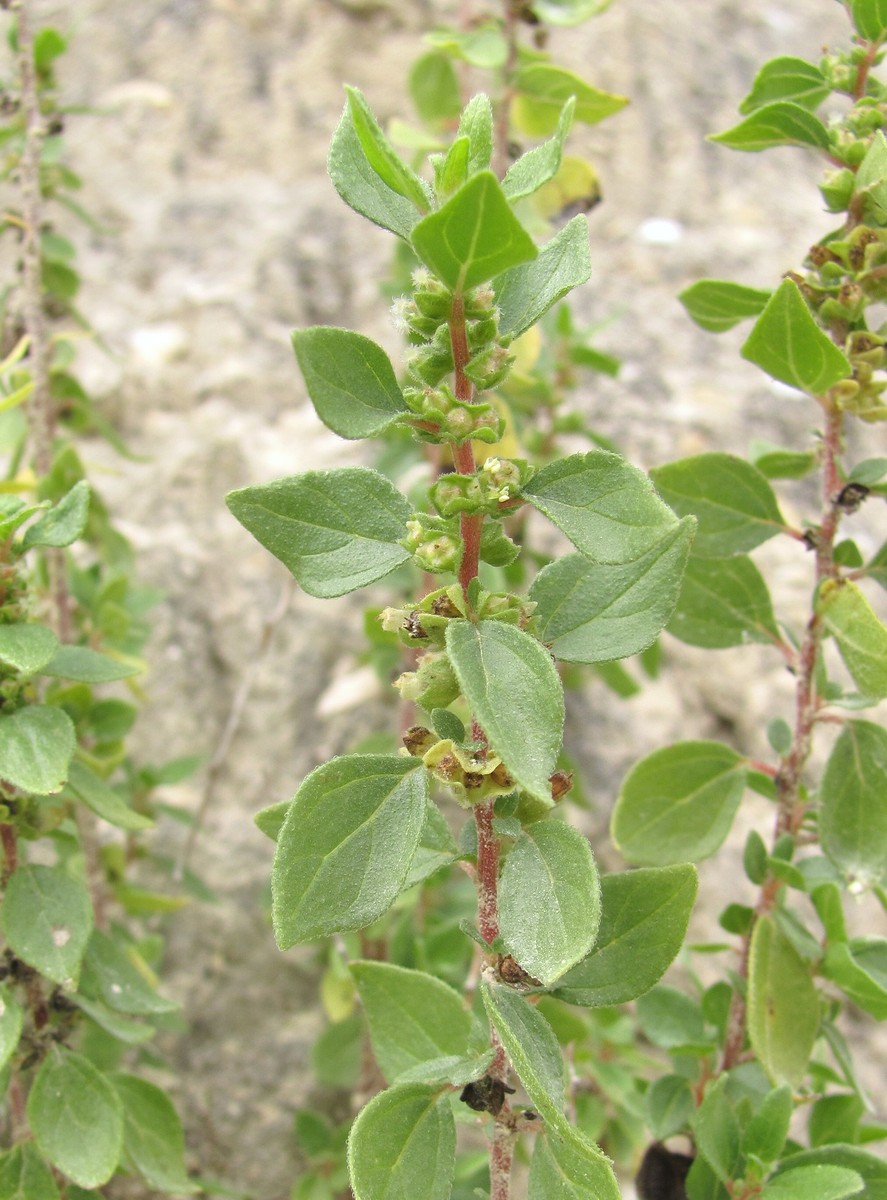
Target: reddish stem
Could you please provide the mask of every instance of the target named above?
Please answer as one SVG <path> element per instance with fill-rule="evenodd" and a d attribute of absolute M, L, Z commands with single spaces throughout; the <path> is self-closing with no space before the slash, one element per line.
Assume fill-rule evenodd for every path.
<path fill-rule="evenodd" d="M 17 868 L 17 841 L 14 827 L 9 823 L 0 824 L 0 839 L 4 857 L 3 878 L 4 884 Z"/>
<path fill-rule="evenodd" d="M 498 908 L 498 891 L 499 842 L 493 830 L 494 802 L 491 800 L 474 805 L 474 811 L 477 835 L 477 865 L 478 929 L 485 942 L 491 946 L 499 934 Z"/>

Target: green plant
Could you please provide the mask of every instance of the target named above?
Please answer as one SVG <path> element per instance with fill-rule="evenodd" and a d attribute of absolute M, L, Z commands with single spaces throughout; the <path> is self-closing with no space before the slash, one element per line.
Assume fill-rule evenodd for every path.
<path fill-rule="evenodd" d="M 19 4 L 7 30 L 12 63 L 3 89 L 2 174 L 10 189 L 1 232 L 16 244 L 17 270 L 3 290 L 4 361 L 0 366 L 0 444 L 5 460 L 0 492 L 0 827 L 3 954 L 0 963 L 0 1058 L 6 1117 L 0 1169 L 0 1195 L 38 1200 L 91 1197 L 119 1171 L 138 1174 L 153 1188 L 184 1195 L 199 1189 L 185 1174 L 183 1133 L 176 1110 L 164 1090 L 137 1072 L 156 1027 L 169 1022 L 177 1006 L 158 992 L 155 972 L 163 939 L 128 920 L 181 903 L 136 885 L 131 868 L 148 853 L 140 838 L 153 824 L 153 788 L 186 764 L 153 769 L 135 765 L 125 745 L 138 708 L 105 686 L 138 675 L 154 593 L 133 582 L 131 551 L 86 478 L 74 439 L 81 430 L 98 431 L 120 445 L 73 373 L 74 341 L 89 327 L 74 307 L 79 286 L 74 244 L 57 230 L 51 215 L 61 203 L 88 220 L 73 198 L 80 181 L 64 160 L 63 128 L 67 114 L 56 96 L 54 68 L 67 43 L 54 27 L 33 32 L 28 4 Z"/>

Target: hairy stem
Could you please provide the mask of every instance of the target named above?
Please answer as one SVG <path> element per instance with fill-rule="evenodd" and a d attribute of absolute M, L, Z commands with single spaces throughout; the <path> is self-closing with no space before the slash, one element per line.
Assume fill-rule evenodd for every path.
<path fill-rule="evenodd" d="M 499 933 L 498 904 L 498 890 L 499 841 L 493 830 L 494 802 L 490 800 L 473 806 L 477 835 L 477 870 L 478 926 L 481 936 L 488 945 L 492 945 Z"/>
<path fill-rule="evenodd" d="M 470 404 L 474 398 L 474 385 L 464 371 L 470 357 L 465 319 L 463 298 L 460 293 L 454 297 L 449 326 L 454 362 L 455 392 L 457 400 Z M 460 523 L 463 551 L 459 572 L 459 580 L 467 602 L 468 585 L 478 575 L 480 547 L 484 516 L 461 514 Z M 454 445 L 453 452 L 455 469 L 461 474 L 473 474 L 476 468 L 473 449 L 470 440 Z"/>

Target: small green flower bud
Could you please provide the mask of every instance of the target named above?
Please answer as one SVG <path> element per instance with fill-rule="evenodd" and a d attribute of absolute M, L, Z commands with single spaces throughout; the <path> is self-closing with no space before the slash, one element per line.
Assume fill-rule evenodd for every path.
<path fill-rule="evenodd" d="M 819 188 L 828 211 L 833 213 L 845 211 L 848 207 L 853 195 L 855 179 L 854 173 L 847 168 L 827 172 Z"/>
<path fill-rule="evenodd" d="M 459 539 L 445 534 L 441 534 L 433 539 L 422 543 L 414 552 L 415 563 L 422 569 L 431 573 L 456 572 L 461 558 L 462 547 Z"/>
<path fill-rule="evenodd" d="M 487 346 L 496 340 L 498 332 L 498 320 L 494 315 L 486 319 L 469 322 L 467 328 L 467 337 L 469 346 L 473 351 Z"/>

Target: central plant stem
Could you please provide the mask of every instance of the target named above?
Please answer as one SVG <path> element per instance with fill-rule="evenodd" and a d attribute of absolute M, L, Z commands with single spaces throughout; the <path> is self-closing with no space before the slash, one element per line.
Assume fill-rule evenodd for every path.
<path fill-rule="evenodd" d="M 465 373 L 465 368 L 470 358 L 464 312 L 464 299 L 458 292 L 454 297 L 449 323 L 450 336 L 454 362 L 455 396 L 459 402 L 470 403 L 474 400 L 474 385 Z M 463 552 L 459 570 L 459 579 L 466 601 L 469 584 L 478 574 L 481 537 L 484 515 L 471 515 L 462 513 L 460 520 L 460 527 L 463 546 Z M 454 466 L 459 474 L 474 475 L 476 465 L 471 440 L 453 445 Z"/>

